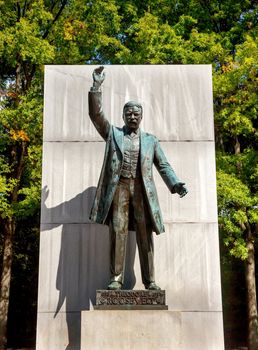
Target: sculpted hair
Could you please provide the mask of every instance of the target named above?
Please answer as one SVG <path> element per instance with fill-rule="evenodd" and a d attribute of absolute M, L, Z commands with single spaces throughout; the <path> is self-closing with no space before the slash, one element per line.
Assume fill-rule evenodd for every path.
<path fill-rule="evenodd" d="M 124 117 L 125 109 L 128 108 L 133 107 L 135 106 L 141 109 L 141 112 L 143 112 L 143 110 L 142 105 L 138 102 L 134 101 L 130 101 L 126 103 L 123 108 L 123 115 Z"/>

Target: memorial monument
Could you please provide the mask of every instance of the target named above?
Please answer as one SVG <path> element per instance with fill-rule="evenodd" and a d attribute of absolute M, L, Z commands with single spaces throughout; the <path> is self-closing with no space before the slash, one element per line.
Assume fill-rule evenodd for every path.
<path fill-rule="evenodd" d="M 124 282 L 124 270 L 128 230 L 130 226 L 135 229 L 140 261 L 142 281 L 146 289 L 159 291 L 160 287 L 155 283 L 154 264 L 154 252 L 152 230 L 159 234 L 164 232 L 164 226 L 153 177 L 153 165 L 155 165 L 171 193 L 177 193 L 182 197 L 188 193 L 184 183 L 179 180 L 166 158 L 156 137 L 150 134 L 141 131 L 139 127 L 143 116 L 143 109 L 140 103 L 133 101 L 127 102 L 123 109 L 123 120 L 125 124 L 122 128 L 112 126 L 106 118 L 103 111 L 101 86 L 105 78 L 104 67 L 94 69 L 93 76 L 93 85 L 89 94 L 89 115 L 98 132 L 106 142 L 105 157 L 90 218 L 97 223 L 110 225 L 110 282 L 107 289 L 114 290 L 121 289 Z"/>
<path fill-rule="evenodd" d="M 162 290 L 144 290 L 141 279 L 141 270 L 135 232 L 129 231 L 123 288 L 100 293 L 99 304 L 102 308 L 95 309 L 96 301 L 96 290 L 105 290 L 110 283 L 109 227 L 90 220 L 90 214 L 97 192 L 96 186 L 105 157 L 106 143 L 97 131 L 89 117 L 88 94 L 92 86 L 92 72 L 99 66 L 60 66 L 45 66 L 42 195 L 38 305 L 36 350 L 65 350 L 98 349 L 117 350 L 126 349 L 171 350 L 224 350 L 217 212 L 214 134 L 212 99 L 212 70 L 210 65 L 105 65 L 106 76 L 102 86 L 103 105 L 109 124 L 123 129 L 122 111 L 126 101 L 141 101 L 143 116 L 140 126 L 141 132 L 155 135 L 169 163 L 173 166 L 179 179 L 186 182 L 189 193 L 182 199 L 177 195 L 172 195 L 154 165 L 153 174 L 166 234 L 153 235 L 153 244 L 155 248 L 154 260 L 157 285 L 166 291 L 166 309 L 161 307 L 163 300 Z M 134 303 L 140 291 L 142 308 L 104 308 L 110 301 L 110 293 L 118 293 L 124 303 Z M 152 304 L 152 310 L 144 309 L 148 304 Z M 122 154 L 114 147 L 118 157 Z M 153 293 L 159 297 L 154 299 Z"/>

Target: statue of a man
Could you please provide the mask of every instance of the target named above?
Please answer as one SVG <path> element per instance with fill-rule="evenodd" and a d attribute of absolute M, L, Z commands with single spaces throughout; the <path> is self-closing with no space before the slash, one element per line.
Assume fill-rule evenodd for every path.
<path fill-rule="evenodd" d="M 128 230 L 132 228 L 136 231 L 136 238 L 140 260 L 142 281 L 146 289 L 155 290 L 160 289 L 155 282 L 154 268 L 153 231 L 159 234 L 165 230 L 158 201 L 157 194 L 153 178 L 152 168 L 154 164 L 165 182 L 171 193 L 177 193 L 182 197 L 188 193 L 184 183 L 179 180 L 166 158 L 156 137 L 140 130 L 139 126 L 143 115 L 143 110 L 141 104 L 133 101 L 127 102 L 123 109 L 123 119 L 125 125 L 121 128 L 111 125 L 104 115 L 102 107 L 102 100 L 101 85 L 105 78 L 104 67 L 99 67 L 93 71 L 93 85 L 89 94 L 89 115 L 98 132 L 106 142 L 105 156 L 90 219 L 95 222 L 103 224 L 109 224 L 110 230 L 110 283 L 107 289 L 116 290 L 122 288 L 124 279 L 124 270 Z"/>

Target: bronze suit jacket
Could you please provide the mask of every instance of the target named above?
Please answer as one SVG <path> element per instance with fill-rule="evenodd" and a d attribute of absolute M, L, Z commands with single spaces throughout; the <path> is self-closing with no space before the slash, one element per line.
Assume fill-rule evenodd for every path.
<path fill-rule="evenodd" d="M 92 221 L 103 224 L 109 224 L 109 212 L 113 198 L 120 176 L 123 160 L 123 153 L 125 128 L 119 128 L 111 125 L 104 115 L 102 108 L 102 97 L 101 92 L 89 92 L 89 115 L 97 130 L 106 142 L 106 146 L 104 160 L 99 180 L 93 205 L 90 218 Z M 174 171 L 168 162 L 161 148 L 157 138 L 153 135 L 140 131 L 140 155 L 141 173 L 145 196 L 148 206 L 154 232 L 158 234 L 164 231 L 164 226 L 160 208 L 156 189 L 153 178 L 153 164 L 154 164 L 171 192 L 175 194 L 174 185 L 180 181 Z"/>

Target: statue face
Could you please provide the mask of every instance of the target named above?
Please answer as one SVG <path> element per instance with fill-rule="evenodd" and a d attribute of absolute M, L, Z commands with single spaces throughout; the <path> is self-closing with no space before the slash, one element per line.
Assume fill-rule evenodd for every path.
<path fill-rule="evenodd" d="M 131 130 L 137 130 L 139 127 L 140 123 L 142 119 L 142 109 L 137 106 L 131 106 L 125 108 L 123 118 L 124 121 L 126 126 Z"/>

